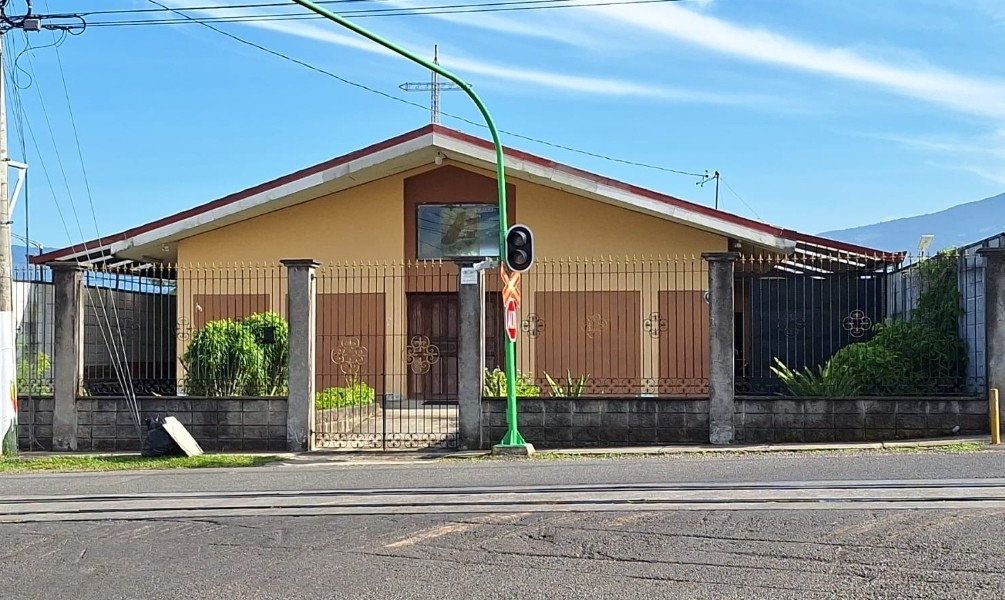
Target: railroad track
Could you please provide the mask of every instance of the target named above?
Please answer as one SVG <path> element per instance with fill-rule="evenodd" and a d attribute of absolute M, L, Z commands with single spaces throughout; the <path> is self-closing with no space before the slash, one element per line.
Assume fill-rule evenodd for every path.
<path fill-rule="evenodd" d="M 137 494 L 30 496 L 0 498 L 0 523 L 66 521 L 129 520 L 266 516 L 315 516 L 340 515 L 628 511 L 737 510 L 928 509 L 1005 508 L 1005 479 L 848 481 L 745 483 L 633 484 L 481 487 L 456 487 L 409 489 L 289 490 L 258 492 L 186 492 Z"/>

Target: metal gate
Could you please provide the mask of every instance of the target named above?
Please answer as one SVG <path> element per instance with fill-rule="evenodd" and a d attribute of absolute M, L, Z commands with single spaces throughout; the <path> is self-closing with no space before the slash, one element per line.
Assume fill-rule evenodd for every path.
<path fill-rule="evenodd" d="M 455 266 L 439 263 L 420 263 L 407 265 L 339 265 L 319 268 L 317 292 L 317 352 L 314 439 L 317 447 L 348 449 L 415 450 L 457 448 L 457 275 Z"/>

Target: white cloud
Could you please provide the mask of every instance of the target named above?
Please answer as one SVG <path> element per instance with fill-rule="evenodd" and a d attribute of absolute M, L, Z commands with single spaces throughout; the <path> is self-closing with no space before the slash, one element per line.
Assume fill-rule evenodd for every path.
<path fill-rule="evenodd" d="M 659 33 L 669 37 L 743 59 L 816 73 L 873 85 L 891 92 L 947 106 L 966 114 L 1005 119 L 1005 81 L 992 78 L 971 78 L 932 67 L 913 67 L 899 66 L 868 58 L 850 50 L 820 46 L 763 29 L 736 24 L 693 11 L 676 4 L 607 6 L 589 8 L 608 19 Z"/>
<path fill-rule="evenodd" d="M 685 90 L 608 78 L 579 76 L 487 62 L 461 56 L 451 56 L 440 61 L 444 67 L 452 70 L 481 75 L 497 80 L 527 84 L 555 90 L 605 96 L 632 97 L 684 102 L 771 107 L 780 107 L 783 103 L 779 99 L 765 96 Z M 347 34 L 333 28 L 295 21 L 249 21 L 240 24 L 284 34 L 346 47 L 367 52 L 394 56 L 393 52 L 355 34 Z M 247 13 L 241 10 L 206 9 L 198 12 L 200 16 L 234 16 Z M 166 4 L 178 6 L 182 0 L 168 0 Z"/>
<path fill-rule="evenodd" d="M 925 137 L 912 137 L 892 135 L 884 135 L 872 136 L 900 144 L 908 148 L 923 152 L 932 158 L 930 163 L 941 168 L 970 173 L 997 184 L 1005 185 L 1005 129 L 1000 129 L 989 133 L 968 137 L 929 136 Z"/>
<path fill-rule="evenodd" d="M 595 36 L 561 27 L 555 27 L 556 23 L 539 18 L 533 20 L 525 19 L 520 20 L 490 13 L 448 13 L 428 14 L 427 17 L 454 23 L 465 26 L 497 32 L 509 36 L 521 36 L 542 39 L 578 47 L 594 46 L 599 47 L 603 42 Z M 384 0 L 383 4 L 407 9 L 430 5 L 426 0 Z M 537 15 L 551 11 L 539 11 Z"/>

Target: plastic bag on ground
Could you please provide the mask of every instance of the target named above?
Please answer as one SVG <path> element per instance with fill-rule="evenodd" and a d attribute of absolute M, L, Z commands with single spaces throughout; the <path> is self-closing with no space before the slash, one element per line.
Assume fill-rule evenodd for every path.
<path fill-rule="evenodd" d="M 185 454 L 170 435 L 163 427 L 164 421 L 159 415 L 145 420 L 147 430 L 141 451 L 141 456 L 148 457 L 178 456 Z"/>

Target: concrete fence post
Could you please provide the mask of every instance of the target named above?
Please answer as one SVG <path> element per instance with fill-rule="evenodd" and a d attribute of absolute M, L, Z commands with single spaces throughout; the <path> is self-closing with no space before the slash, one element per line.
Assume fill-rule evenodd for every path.
<path fill-rule="evenodd" d="M 1005 390 L 1005 248 L 982 248 L 977 251 L 979 255 L 985 258 L 984 287 L 985 315 L 984 314 L 986 350 L 986 383 L 988 389 Z"/>
<path fill-rule="evenodd" d="M 481 418 L 482 376 L 484 369 L 484 326 L 483 312 L 484 306 L 483 281 L 483 272 L 472 267 L 462 266 L 458 291 L 458 442 L 460 449 L 477 449 L 481 447 Z"/>
<path fill-rule="evenodd" d="M 47 265 L 52 269 L 54 289 L 54 344 L 52 364 L 54 381 L 53 442 L 53 451 L 77 451 L 77 423 L 76 400 L 81 390 L 84 360 L 83 351 L 84 318 L 85 314 L 83 268 L 79 263 L 66 262 L 54 262 Z"/>
<path fill-rule="evenodd" d="M 734 265 L 740 254 L 733 252 L 702 253 L 702 258 L 708 262 L 709 270 L 710 335 L 709 408 L 709 441 L 713 444 L 730 444 L 734 438 L 735 389 L 734 336 Z"/>
<path fill-rule="evenodd" d="M 314 450 L 314 419 L 316 332 L 316 268 L 321 264 L 312 259 L 293 259 L 280 261 L 287 268 L 289 333 L 289 373 L 287 427 L 287 449 L 292 452 Z"/>

